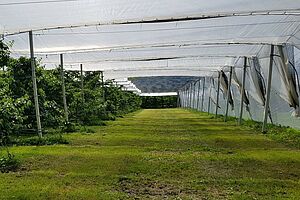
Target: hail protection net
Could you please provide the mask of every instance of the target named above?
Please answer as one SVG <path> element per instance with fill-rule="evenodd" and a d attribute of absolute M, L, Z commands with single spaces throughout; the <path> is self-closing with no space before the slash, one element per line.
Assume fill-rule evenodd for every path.
<path fill-rule="evenodd" d="M 300 61 L 299 57 L 300 39 L 300 0 L 267 0 L 263 1 L 225 0 L 208 1 L 202 0 L 113 0 L 109 1 L 101 0 L 97 1 L 87 0 L 3 0 L 0 4 L 0 33 L 4 42 L 11 45 L 11 55 L 16 58 L 30 55 L 29 46 L 28 32 L 32 30 L 35 58 L 47 69 L 57 68 L 60 63 L 60 54 L 64 59 L 64 70 L 80 70 L 81 63 L 84 71 L 104 71 L 105 79 L 110 79 L 147 76 L 199 76 L 199 81 L 188 84 L 180 90 L 181 105 L 211 112 L 226 113 L 227 96 L 229 100 L 229 115 L 239 117 L 241 104 L 244 108 L 243 117 L 255 120 L 262 121 L 263 111 L 265 107 L 268 76 L 270 65 L 270 46 L 274 45 L 273 59 L 272 63 L 273 69 L 271 84 L 271 97 L 268 116 L 269 122 L 278 123 L 299 127 L 299 75 Z M 229 90 L 230 69 L 232 69 L 232 83 Z M 245 96 L 241 103 L 241 94 Z"/>
<path fill-rule="evenodd" d="M 34 38 L 35 56 L 41 59 L 43 64 L 49 68 L 53 68 L 59 64 L 59 54 L 64 54 L 65 69 L 78 69 L 79 64 L 83 64 L 85 69 L 90 70 L 103 70 L 151 67 L 165 67 L 180 66 L 191 67 L 196 66 L 200 67 L 219 66 L 225 66 L 232 65 L 232 60 L 240 56 L 255 56 L 259 53 L 263 58 L 266 51 L 266 44 L 275 43 L 277 44 L 288 43 L 298 47 L 300 43 L 300 34 L 298 30 L 300 19 L 299 15 L 258 15 L 256 16 L 239 16 L 198 20 L 157 23 L 119 24 L 113 25 L 95 26 L 72 28 L 37 31 L 33 33 Z M 29 56 L 29 48 L 28 33 L 15 35 L 8 35 L 5 37 L 6 41 L 13 41 L 12 52 L 14 56 Z M 222 64 L 218 61 L 222 60 Z"/>

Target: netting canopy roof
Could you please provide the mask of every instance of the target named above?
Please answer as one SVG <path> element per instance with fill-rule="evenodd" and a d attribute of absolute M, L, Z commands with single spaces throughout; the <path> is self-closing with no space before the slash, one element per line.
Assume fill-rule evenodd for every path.
<path fill-rule="evenodd" d="M 13 41 L 12 50 L 12 55 L 16 57 L 29 55 L 28 31 L 33 31 L 35 55 L 49 68 L 56 67 L 59 63 L 59 54 L 64 54 L 64 67 L 68 70 L 79 70 L 79 64 L 83 64 L 85 70 L 99 70 L 117 73 L 127 72 L 126 77 L 135 74 L 143 74 L 167 75 L 167 70 L 176 75 L 191 73 L 198 71 L 205 73 L 205 71 L 215 71 L 221 68 L 235 65 L 240 56 L 266 58 L 270 52 L 269 44 L 288 44 L 300 48 L 300 0 L 267 0 L 263 1 L 225 0 L 210 1 L 198 0 L 151 0 L 113 0 L 109 1 L 99 0 L 15 0 L 11 1 L 5 0 L 0 2 L 0 31 L 7 41 Z"/>
<path fill-rule="evenodd" d="M 162 21 L 178 19 L 189 19 L 210 17 L 219 16 L 241 15 L 248 14 L 267 14 L 271 12 L 275 14 L 280 14 L 285 13 L 292 14 L 299 11 L 299 1 L 295 0 L 267 0 L 263 1 L 255 0 L 248 1 L 240 0 L 218 0 L 214 1 L 200 0 L 154 0 L 150 1 L 146 0 L 112 0 L 108 1 L 104 0 L 16 0 L 2 0 L 0 4 L 1 8 L 1 12 L 0 16 L 1 20 L 0 31 L 4 33 L 11 33 L 22 32 L 32 30 L 39 30 L 62 27 L 71 27 L 87 25 L 117 24 L 130 23 L 137 23 L 143 21 Z"/>
<path fill-rule="evenodd" d="M 294 121 L 285 114 L 291 112 L 295 116 L 300 116 L 299 100 L 300 46 L 300 0 L 216 0 L 212 1 L 202 0 L 71 0 L 1 0 L 0 5 L 0 33 L 7 44 L 11 44 L 11 55 L 15 57 L 31 55 L 32 60 L 36 57 L 47 69 L 54 68 L 60 65 L 66 70 L 77 70 L 82 69 L 90 71 L 101 70 L 104 75 L 105 79 L 119 79 L 131 77 L 156 76 L 195 76 L 200 77 L 197 84 L 193 83 L 187 85 L 178 91 L 181 103 L 184 107 L 191 107 L 191 95 L 197 96 L 191 89 L 197 87 L 198 95 L 202 92 L 202 106 L 206 97 L 215 104 L 216 114 L 219 107 L 224 110 L 225 98 L 231 105 L 235 116 L 238 112 L 236 105 L 241 105 L 239 114 L 241 120 L 244 103 L 251 119 L 260 120 L 264 109 L 264 128 L 269 114 L 270 120 L 275 122 Z M 139 92 L 137 88 L 130 85 L 125 90 Z M 233 85 L 231 89 L 227 79 L 232 76 Z M 223 101 L 218 96 L 220 87 L 223 94 Z M 292 125 L 299 124 L 297 120 Z M 32 67 L 34 72 L 34 61 Z"/>

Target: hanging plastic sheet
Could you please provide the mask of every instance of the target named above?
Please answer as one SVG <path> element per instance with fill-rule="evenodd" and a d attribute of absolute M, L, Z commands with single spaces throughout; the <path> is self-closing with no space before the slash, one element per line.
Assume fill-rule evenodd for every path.
<path fill-rule="evenodd" d="M 229 91 L 229 104 L 231 105 L 231 110 L 234 110 L 234 104 L 231 91 L 230 92 L 228 89 L 229 87 L 228 86 L 229 84 L 228 79 L 226 75 L 222 69 L 220 72 L 221 77 L 220 75 L 220 81 L 223 94 L 223 99 L 226 99 L 227 97 L 228 91 Z"/>
<path fill-rule="evenodd" d="M 278 45 L 280 46 L 275 46 L 273 67 L 272 80 L 272 90 L 285 101 L 295 110 L 294 115 L 299 117 L 299 96 L 298 75 L 294 59 L 294 47 L 287 45 Z M 269 62 L 269 58 L 263 58 L 259 60 L 261 61 L 262 67 L 264 74 L 268 74 L 268 67 L 267 63 Z"/>
<path fill-rule="evenodd" d="M 237 85 L 239 89 L 240 93 L 240 95 L 244 94 L 243 102 L 245 105 L 246 109 L 252 119 L 251 111 L 250 113 L 250 106 L 249 108 L 250 103 L 247 90 L 246 89 L 246 88 L 242 91 L 243 72 L 244 68 L 244 59 L 248 59 L 247 60 L 246 64 L 247 62 L 246 70 L 248 65 L 249 66 L 248 62 L 249 64 L 248 58 L 240 58 L 238 59 L 232 74 L 232 79 L 233 83 Z M 245 87 L 246 85 L 246 80 L 245 82 Z"/>

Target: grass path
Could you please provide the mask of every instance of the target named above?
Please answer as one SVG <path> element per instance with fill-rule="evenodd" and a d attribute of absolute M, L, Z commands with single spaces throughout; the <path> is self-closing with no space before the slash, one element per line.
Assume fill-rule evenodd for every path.
<path fill-rule="evenodd" d="M 231 123 L 223 123 L 211 118 L 205 114 L 179 109 L 166 109 L 162 110 L 143 110 L 120 119 L 104 127 L 91 127 L 97 132 L 92 134 L 75 133 L 66 135 L 70 145 L 43 146 L 39 147 L 29 146 L 12 148 L 12 150 L 24 163 L 23 170 L 14 173 L 0 174 L 0 199 L 162 199 L 300 199 L 300 151 L 285 146 L 269 139 L 263 135 L 244 128 L 238 127 Z"/>

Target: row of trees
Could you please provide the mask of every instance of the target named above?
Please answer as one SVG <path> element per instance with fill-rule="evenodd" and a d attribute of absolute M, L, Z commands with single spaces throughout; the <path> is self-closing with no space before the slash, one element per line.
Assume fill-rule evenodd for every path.
<path fill-rule="evenodd" d="M 141 101 L 139 97 L 133 93 L 122 91 L 120 87 L 116 86 L 111 82 L 102 83 L 101 78 L 101 72 L 85 72 L 82 77 L 79 71 L 65 71 L 65 78 L 66 97 L 68 105 L 69 122 L 85 125 L 97 125 L 102 123 L 102 120 L 109 120 L 140 108 Z M 36 130 L 36 122 L 31 74 L 31 68 L 30 59 L 23 57 L 16 59 L 10 57 L 9 47 L 0 40 L 0 66 L 2 70 L 0 73 L 0 135 L 18 134 L 22 132 L 31 132 Z M 37 79 L 39 103 L 41 116 L 42 127 L 48 127 L 50 128 L 62 126 L 66 123 L 64 116 L 62 93 L 62 82 L 59 68 L 52 70 L 47 70 L 37 62 L 36 73 Z M 83 77 L 83 88 L 81 82 Z"/>
<path fill-rule="evenodd" d="M 142 103 L 141 107 L 144 108 L 148 109 L 150 108 L 154 109 L 159 108 L 176 108 L 177 106 L 177 96 L 145 96 L 140 98 L 142 98 Z"/>

